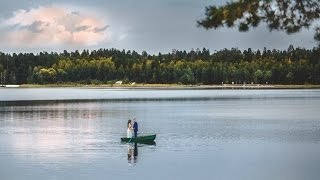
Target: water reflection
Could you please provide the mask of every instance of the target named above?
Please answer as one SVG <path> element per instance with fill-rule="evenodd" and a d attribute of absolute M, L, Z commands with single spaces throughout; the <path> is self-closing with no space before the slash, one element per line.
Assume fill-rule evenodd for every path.
<path fill-rule="evenodd" d="M 12 152 L 16 159 L 23 161 L 32 159 L 32 160 L 50 164 L 50 163 L 63 162 L 66 164 L 76 161 L 81 158 L 85 158 L 88 161 L 94 160 L 96 156 L 102 153 L 110 154 L 114 148 L 110 142 L 115 141 L 114 137 L 119 135 L 114 133 L 109 121 L 110 116 L 115 113 L 110 113 L 109 109 L 100 103 L 60 103 L 38 104 L 37 103 L 23 106 L 0 106 L 0 119 L 4 120 L 0 122 L 0 141 L 4 144 L 0 150 L 4 152 Z M 74 158 L 75 155 L 80 158 Z"/>
<path fill-rule="evenodd" d="M 129 143 L 127 146 L 128 150 L 127 151 L 127 159 L 129 164 L 133 164 L 133 165 L 137 163 L 138 161 L 138 143 Z M 156 145 L 155 141 L 151 141 L 153 142 L 143 143 L 142 143 L 140 147 L 144 147 L 142 146 L 145 145 L 156 146 Z"/>
<path fill-rule="evenodd" d="M 128 150 L 127 155 L 128 163 L 131 164 L 136 164 L 137 162 L 138 152 L 138 148 L 137 143 L 133 143 L 135 144 L 128 144 Z"/>

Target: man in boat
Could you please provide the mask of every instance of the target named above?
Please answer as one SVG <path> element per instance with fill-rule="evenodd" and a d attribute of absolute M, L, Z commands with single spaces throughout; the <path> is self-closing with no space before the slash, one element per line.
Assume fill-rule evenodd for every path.
<path fill-rule="evenodd" d="M 133 120 L 134 122 L 133 127 L 134 133 L 134 137 L 137 137 L 138 129 L 138 124 L 135 118 Z"/>

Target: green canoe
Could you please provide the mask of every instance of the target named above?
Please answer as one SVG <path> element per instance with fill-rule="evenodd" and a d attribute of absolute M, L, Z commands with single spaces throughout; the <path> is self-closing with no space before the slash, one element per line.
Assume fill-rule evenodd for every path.
<path fill-rule="evenodd" d="M 121 138 L 121 142 L 132 143 L 130 142 L 135 143 L 150 143 L 154 142 L 154 141 L 156 137 L 156 135 L 147 135 L 145 136 L 138 136 L 135 138 L 136 137 L 130 138 Z"/>

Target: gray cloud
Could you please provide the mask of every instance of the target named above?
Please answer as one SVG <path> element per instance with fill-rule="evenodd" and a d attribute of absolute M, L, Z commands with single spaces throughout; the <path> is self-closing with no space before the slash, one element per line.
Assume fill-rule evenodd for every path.
<path fill-rule="evenodd" d="M 76 11 L 71 12 L 72 15 L 80 15 L 80 12 Z"/>
<path fill-rule="evenodd" d="M 94 32 L 96 32 L 96 33 L 105 31 L 108 27 L 109 29 L 109 25 L 105 25 L 107 26 L 101 27 L 102 28 L 96 27 L 94 28 Z"/>
<path fill-rule="evenodd" d="M 91 27 L 92 26 L 84 25 L 83 26 L 79 26 L 75 27 L 75 31 L 86 31 L 90 29 Z"/>
<path fill-rule="evenodd" d="M 40 21 L 36 21 L 34 22 L 30 25 L 22 27 L 22 29 L 27 29 L 27 30 L 32 32 L 35 33 L 39 33 L 43 31 L 44 30 L 44 26 L 48 26 L 50 24 Z"/>

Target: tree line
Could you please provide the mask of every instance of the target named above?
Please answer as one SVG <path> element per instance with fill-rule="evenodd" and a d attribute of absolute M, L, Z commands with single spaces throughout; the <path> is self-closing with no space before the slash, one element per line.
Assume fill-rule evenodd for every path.
<path fill-rule="evenodd" d="M 59 54 L 54 52 L 49 53 L 43 52 L 38 54 L 28 53 L 10 54 L 0 53 L 0 66 L 1 82 L 4 84 L 42 84 L 65 83 L 99 84 L 106 83 L 111 84 L 120 80 L 126 83 L 134 82 L 139 83 L 162 84 L 213 84 L 230 83 L 241 84 L 245 83 L 274 84 L 320 84 L 320 48 L 307 49 L 303 48 L 294 48 L 291 44 L 287 50 L 272 50 L 266 49 L 254 51 L 250 48 L 246 50 L 242 51 L 236 48 L 229 49 L 225 49 L 211 53 L 207 48 L 199 49 L 188 51 L 172 50 L 172 52 L 164 54 L 151 55 L 146 52 L 139 53 L 135 51 L 129 51 L 113 49 L 102 49 L 90 51 L 88 50 L 69 52 L 66 50 Z"/>

